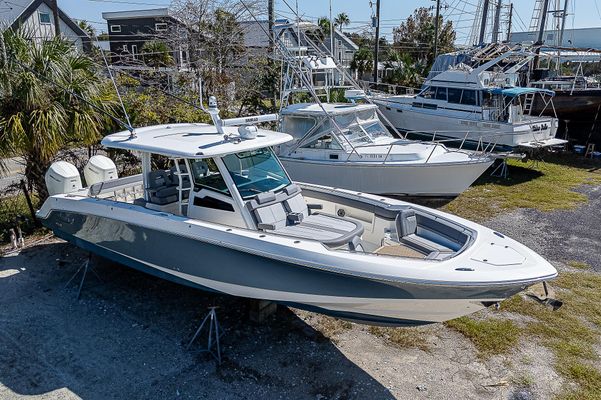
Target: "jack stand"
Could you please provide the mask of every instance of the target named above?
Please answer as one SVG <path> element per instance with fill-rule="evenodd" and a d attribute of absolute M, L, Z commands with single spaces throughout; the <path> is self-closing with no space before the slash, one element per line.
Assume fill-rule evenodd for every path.
<path fill-rule="evenodd" d="M 216 309 L 219 307 L 213 306 L 214 307 L 209 307 L 210 311 L 204 318 L 201 324 L 191 340 L 186 347 L 187 351 L 196 339 L 205 325 L 207 321 L 209 321 L 208 336 L 207 348 L 202 350 L 204 352 L 208 352 L 217 360 L 219 365 L 221 364 L 221 358 L 220 339 L 224 334 L 220 327 L 217 317 Z M 213 345 L 216 345 L 217 354 L 213 350 Z"/>
<path fill-rule="evenodd" d="M 490 176 L 495 177 L 500 177 L 506 179 L 507 179 L 508 168 L 506 159 L 503 159 L 501 163 L 496 167 L 490 175 Z"/>
<path fill-rule="evenodd" d="M 65 288 L 70 284 L 79 273 L 83 270 L 82 275 L 77 294 L 77 298 L 79 301 L 82 288 L 86 277 L 89 270 L 93 272 L 102 283 L 102 280 L 98 274 L 90 264 L 92 260 L 92 253 L 89 253 L 86 261 L 79 267 L 75 273 L 69 280 L 66 284 Z"/>

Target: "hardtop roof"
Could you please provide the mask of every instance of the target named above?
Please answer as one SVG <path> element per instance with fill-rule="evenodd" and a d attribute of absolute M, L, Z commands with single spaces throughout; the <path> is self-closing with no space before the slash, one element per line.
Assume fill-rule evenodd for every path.
<path fill-rule="evenodd" d="M 107 147 L 156 154 L 178 158 L 206 158 L 223 156 L 227 154 L 243 152 L 277 145 L 293 140 L 289 134 L 262 129 L 258 129 L 255 139 L 241 139 L 237 127 L 223 127 L 224 135 L 219 134 L 215 125 L 196 123 L 179 123 L 144 127 L 135 129 L 136 136 L 132 137 L 129 131 L 123 131 L 106 136 L 101 143 Z"/>

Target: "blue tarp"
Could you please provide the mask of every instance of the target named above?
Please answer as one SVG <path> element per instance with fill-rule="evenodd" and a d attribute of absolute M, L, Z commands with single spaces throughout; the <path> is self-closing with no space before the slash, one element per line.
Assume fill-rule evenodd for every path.
<path fill-rule="evenodd" d="M 538 88 L 522 87 L 513 87 L 511 88 L 494 88 L 489 90 L 490 93 L 495 94 L 500 94 L 511 97 L 515 97 L 526 94 L 533 93 L 539 93 L 553 97 L 556 94 L 551 90 Z"/>

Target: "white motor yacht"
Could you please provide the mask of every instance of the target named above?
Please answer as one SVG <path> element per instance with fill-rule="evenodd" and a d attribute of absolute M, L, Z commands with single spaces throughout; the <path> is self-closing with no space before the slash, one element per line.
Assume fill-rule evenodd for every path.
<path fill-rule="evenodd" d="M 532 58 L 522 52 L 509 51 L 475 68 L 462 64 L 455 65 L 426 81 L 418 95 L 375 95 L 371 98 L 380 108 L 393 127 L 403 132 L 409 132 L 417 137 L 455 138 L 460 145 L 471 144 L 480 148 L 484 146 L 500 151 L 510 151 L 516 148 L 531 149 L 564 144 L 565 140 L 555 138 L 559 121 L 555 118 L 541 115 L 542 110 L 533 115 L 533 103 L 544 104 L 543 109 L 552 109 L 553 91 L 543 89 L 516 86 L 517 71 Z"/>
<path fill-rule="evenodd" d="M 152 126 L 112 134 L 101 140 L 105 147 L 132 151 L 141 156 L 142 174 L 118 178 L 105 159 L 95 163 L 94 173 L 85 174 L 89 185 L 82 188 L 76 168 L 60 161 L 47 172 L 50 196 L 37 213 L 38 218 L 58 236 L 84 249 L 136 269 L 197 288 L 243 297 L 268 300 L 364 323 L 406 326 L 439 322 L 465 315 L 502 300 L 536 283 L 553 278 L 558 274 L 555 268 L 532 250 L 502 234 L 458 217 L 398 200 L 347 190 L 293 181 L 270 147 L 289 143 L 291 136 L 250 126 L 232 127 L 213 113 L 215 124 L 176 124 Z M 170 169 L 153 169 L 152 156 L 170 160 Z"/>

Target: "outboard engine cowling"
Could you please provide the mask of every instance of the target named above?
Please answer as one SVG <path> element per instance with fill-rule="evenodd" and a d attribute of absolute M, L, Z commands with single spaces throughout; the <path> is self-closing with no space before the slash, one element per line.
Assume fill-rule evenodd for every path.
<path fill-rule="evenodd" d="M 82 188 L 81 177 L 76 167 L 72 164 L 65 161 L 57 161 L 52 164 L 45 175 L 45 182 L 49 195 L 64 194 L 74 192 Z"/>
<path fill-rule="evenodd" d="M 92 156 L 84 168 L 84 176 L 87 186 L 90 186 L 96 183 L 112 180 L 118 178 L 117 169 L 113 161 L 108 157 L 101 155 Z"/>

